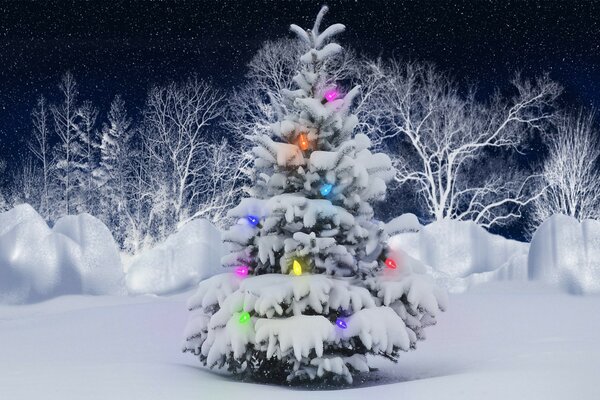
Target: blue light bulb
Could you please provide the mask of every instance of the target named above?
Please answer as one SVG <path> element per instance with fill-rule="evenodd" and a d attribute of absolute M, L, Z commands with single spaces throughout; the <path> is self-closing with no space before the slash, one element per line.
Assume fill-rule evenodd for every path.
<path fill-rule="evenodd" d="M 259 218 L 255 216 L 251 215 L 249 215 L 246 217 L 249 223 L 253 226 L 257 226 L 259 222 Z"/>
<path fill-rule="evenodd" d="M 320 192 L 323 197 L 324 197 L 328 196 L 331 192 L 333 188 L 333 185 L 328 183 L 321 185 Z"/>
<path fill-rule="evenodd" d="M 346 329 L 347 328 L 347 324 L 343 319 L 339 318 L 336 321 L 336 325 L 342 329 Z"/>

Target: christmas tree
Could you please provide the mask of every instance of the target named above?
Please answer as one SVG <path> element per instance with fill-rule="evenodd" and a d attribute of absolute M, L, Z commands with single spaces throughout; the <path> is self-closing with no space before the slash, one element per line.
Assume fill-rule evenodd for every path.
<path fill-rule="evenodd" d="M 235 272 L 221 274 L 202 282 L 188 304 L 192 313 L 187 327 L 184 351 L 192 352 L 208 367 L 225 369 L 262 381 L 279 382 L 320 379 L 351 381 L 353 373 L 370 371 L 366 355 L 382 356 L 395 361 L 400 353 L 415 348 L 416 342 L 424 338 L 423 328 L 434 323 L 436 314 L 445 304 L 444 294 L 435 288 L 428 277 L 416 271 L 400 256 L 387 249 L 383 224 L 375 219 L 371 203 L 384 199 L 387 183 L 394 174 L 388 155 L 370 152 L 370 140 L 365 134 L 352 134 L 359 121 L 351 111 L 353 101 L 360 93 L 359 86 L 346 91 L 328 80 L 326 64 L 343 49 L 331 39 L 346 28 L 341 24 L 334 24 L 321 32 L 320 26 L 327 8 L 323 6 L 311 31 L 294 25 L 290 28 L 308 48 L 301 58 L 301 67 L 294 79 L 297 89 L 282 91 L 283 104 L 274 104 L 279 116 L 269 135 L 252 135 L 254 163 L 250 195 L 228 214 L 238 220 L 223 236 L 232 251 L 223 261 L 224 266 L 235 267 Z"/>

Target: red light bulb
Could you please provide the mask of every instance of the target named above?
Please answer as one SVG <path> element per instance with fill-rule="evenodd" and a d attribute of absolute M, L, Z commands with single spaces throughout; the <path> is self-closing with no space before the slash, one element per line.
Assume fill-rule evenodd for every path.
<path fill-rule="evenodd" d="M 396 263 L 393 259 L 389 258 L 388 257 L 385 261 L 386 266 L 391 269 L 395 269 L 397 268 L 397 264 Z"/>

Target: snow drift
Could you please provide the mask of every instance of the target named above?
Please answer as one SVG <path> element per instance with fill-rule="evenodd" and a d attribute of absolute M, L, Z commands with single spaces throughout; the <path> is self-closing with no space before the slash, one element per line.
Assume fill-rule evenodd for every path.
<path fill-rule="evenodd" d="M 572 217 L 561 215 L 554 215 L 547 220 L 538 228 L 533 237 L 530 248 L 528 260 L 528 270 L 530 278 L 557 285 L 574 294 L 596 293 L 600 292 L 600 221 L 594 220 L 585 220 L 581 222 Z"/>
<path fill-rule="evenodd" d="M 421 226 L 413 214 L 406 214 L 389 222 L 385 227 L 388 232 L 395 235 L 389 238 L 388 243 L 393 250 L 406 252 L 414 264 L 414 259 L 420 261 L 437 282 L 452 292 L 461 292 L 473 285 L 491 281 L 504 280 L 527 281 L 527 257 L 529 244 L 507 239 L 501 236 L 492 234 L 480 226 L 470 221 L 444 220 Z"/>
<path fill-rule="evenodd" d="M 177 232 L 168 237 L 166 241 L 143 253 L 133 259 L 127 273 L 127 286 L 130 293 L 143 294 L 168 294 L 188 288 L 197 284 L 202 280 L 225 270 L 221 266 L 221 258 L 223 254 L 220 231 L 207 220 L 193 220 L 185 225 Z"/>
<path fill-rule="evenodd" d="M 124 294 L 124 279 L 118 249 L 110 232 L 99 220 L 87 214 L 65 217 L 56 222 L 54 229 L 50 229 L 41 216 L 28 204 L 23 204 L 0 214 L 0 303 L 16 304 L 38 301 L 64 294 Z"/>

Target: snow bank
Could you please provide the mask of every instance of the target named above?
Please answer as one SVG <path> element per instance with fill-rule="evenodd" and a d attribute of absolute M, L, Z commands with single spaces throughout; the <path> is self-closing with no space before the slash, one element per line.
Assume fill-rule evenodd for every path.
<path fill-rule="evenodd" d="M 126 280 L 129 292 L 139 294 L 145 293 L 162 294 L 172 293 L 196 285 L 202 280 L 222 271 L 221 258 L 223 254 L 220 231 L 207 220 L 193 220 L 185 225 L 182 229 L 168 237 L 166 241 L 142 253 L 134 258 L 129 266 Z"/>
<path fill-rule="evenodd" d="M 24 204 L 0 214 L 0 303 L 17 304 L 38 301 L 64 294 L 119 294 L 124 292 L 123 275 L 117 247 L 109 231 L 100 221 L 89 215 L 67 217 L 57 223 L 55 229 L 51 229 L 30 205 Z"/>
<path fill-rule="evenodd" d="M 532 240 L 528 260 L 528 269 L 530 278 L 558 285 L 571 293 L 579 294 L 600 292 L 600 221 L 594 220 L 586 220 L 579 222 L 574 218 L 563 215 L 554 215 L 542 224 L 535 233 Z"/>
<path fill-rule="evenodd" d="M 386 227 L 387 232 L 404 232 L 391 237 L 388 243 L 394 251 L 404 251 L 413 264 L 415 259 L 424 264 L 424 268 L 435 278 L 437 282 L 452 292 L 461 292 L 473 285 L 498 280 L 508 280 L 527 281 L 527 262 L 528 244 L 508 239 L 490 233 L 483 228 L 470 221 L 442 220 L 422 227 L 411 213 L 392 220 Z"/>
<path fill-rule="evenodd" d="M 99 220 L 87 213 L 74 216 L 66 216 L 59 219 L 53 227 L 55 233 L 62 234 L 75 242 L 81 248 L 81 262 L 78 266 L 78 272 L 81 277 L 82 292 L 88 294 L 125 294 L 124 275 L 118 247 L 109 229 Z"/>
<path fill-rule="evenodd" d="M 484 283 L 500 281 L 522 281 L 536 280 L 558 286 L 572 294 L 600 293 L 600 221 L 592 220 L 578 221 L 574 218 L 562 215 L 552 216 L 538 228 L 530 244 L 514 241 L 490 233 L 473 222 L 466 221 L 444 220 L 421 227 L 413 214 L 405 214 L 391 221 L 386 226 L 386 230 L 391 236 L 388 242 L 392 250 L 398 252 L 397 259 L 412 265 L 413 270 L 420 263 L 422 269 L 431 274 L 440 285 L 445 287 L 451 292 L 462 292 L 473 286 Z"/>

